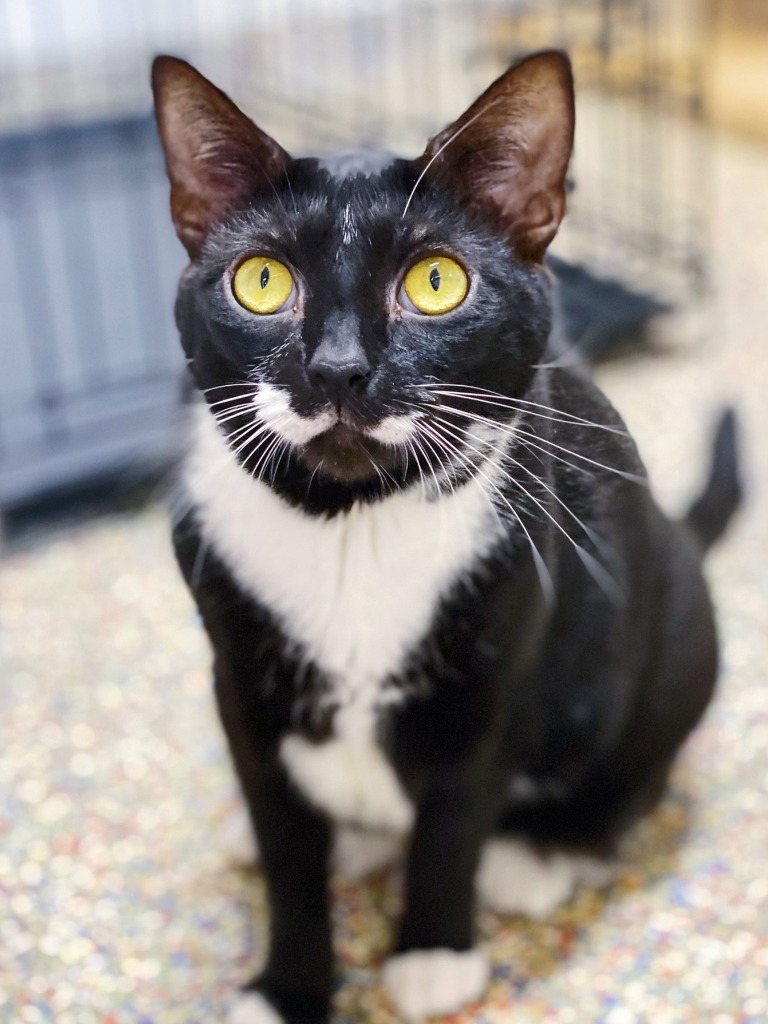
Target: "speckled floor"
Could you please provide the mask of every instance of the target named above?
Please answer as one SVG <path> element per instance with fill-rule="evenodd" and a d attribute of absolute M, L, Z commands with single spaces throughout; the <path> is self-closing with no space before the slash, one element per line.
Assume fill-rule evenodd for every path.
<path fill-rule="evenodd" d="M 262 879 L 231 867 L 217 837 L 234 790 L 209 691 L 207 648 L 170 556 L 164 513 L 153 508 L 41 537 L 5 557 L 0 582 L 2 681 L 0 693 L 0 1022 L 18 1024 L 216 1024 L 229 995 L 261 960 L 266 937 Z M 674 348 L 669 356 L 619 362 L 600 371 L 603 383 L 637 435 L 662 501 L 671 511 L 682 507 L 702 473 L 707 429 L 723 399 L 736 401 L 744 429 L 750 500 L 737 525 L 708 563 L 724 637 L 724 671 L 719 698 L 677 765 L 671 793 L 656 815 L 634 835 L 617 884 L 603 895 L 586 892 L 544 924 L 484 914 L 480 931 L 494 963 L 493 985 L 484 1005 L 452 1020 L 503 1024 L 683 1024 L 764 1024 L 768 1019 L 768 524 L 766 433 L 768 422 L 768 154 L 731 144 L 718 154 L 714 243 L 719 285 L 709 342 Z M 385 955 L 396 898 L 385 883 L 337 888 L 336 933 L 340 959 L 336 1019 L 345 1024 L 395 1024 L 377 984 L 377 966 Z"/>

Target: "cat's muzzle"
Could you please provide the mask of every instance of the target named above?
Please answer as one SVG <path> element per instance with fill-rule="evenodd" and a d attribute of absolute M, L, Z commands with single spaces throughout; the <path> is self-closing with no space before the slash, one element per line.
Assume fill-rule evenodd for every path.
<path fill-rule="evenodd" d="M 340 418 L 338 422 L 328 430 L 308 441 L 301 449 L 300 458 L 311 470 L 345 483 L 356 482 L 375 477 L 394 467 L 398 460 L 397 451 L 368 436 L 359 428 Z"/>

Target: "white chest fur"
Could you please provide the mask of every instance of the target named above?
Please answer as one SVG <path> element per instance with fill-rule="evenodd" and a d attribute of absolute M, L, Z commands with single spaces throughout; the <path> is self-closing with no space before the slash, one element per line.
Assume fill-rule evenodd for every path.
<path fill-rule="evenodd" d="M 428 631 L 441 597 L 497 540 L 500 528 L 482 483 L 476 480 L 437 500 L 427 501 L 419 486 L 375 504 L 354 506 L 349 512 L 329 519 L 313 517 L 289 506 L 265 484 L 251 479 L 236 463 L 207 410 L 200 409 L 195 448 L 188 463 L 187 484 L 206 540 L 226 563 L 242 587 L 274 614 L 288 638 L 332 679 L 335 700 L 354 713 L 332 741 L 318 748 L 290 736 L 282 753 L 296 782 L 321 806 L 337 817 L 349 816 L 374 823 L 378 813 L 369 806 L 372 790 L 383 795 L 380 820 L 403 825 L 407 816 L 399 791 L 383 781 L 387 762 L 373 742 L 373 709 L 388 701 L 382 686 Z M 342 788 L 332 781 L 344 778 Z"/>
<path fill-rule="evenodd" d="M 346 696 L 353 697 L 398 670 L 407 655 L 428 630 L 438 602 L 457 578 L 493 545 L 498 536 L 497 521 L 481 482 L 473 482 L 438 500 L 425 500 L 418 486 L 373 505 L 356 505 L 347 513 L 329 519 L 309 516 L 281 500 L 266 484 L 252 480 L 235 462 L 207 410 L 201 410 L 195 450 L 189 463 L 187 481 L 205 537 L 245 589 L 276 616 L 287 636 L 300 647 L 304 655 L 328 673 Z"/>
<path fill-rule="evenodd" d="M 281 747 L 281 756 L 294 782 L 311 801 L 336 820 L 351 822 L 363 827 L 387 830 L 397 834 L 405 833 L 412 823 L 413 809 L 388 761 L 375 741 L 375 711 L 351 705 L 338 711 L 334 721 L 335 737 L 321 744 L 314 744 L 297 735 L 286 736 Z"/>

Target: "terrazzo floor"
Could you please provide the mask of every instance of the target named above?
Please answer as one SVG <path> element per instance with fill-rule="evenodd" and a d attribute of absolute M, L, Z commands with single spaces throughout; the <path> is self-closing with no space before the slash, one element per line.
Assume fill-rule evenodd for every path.
<path fill-rule="evenodd" d="M 264 888 L 260 875 L 233 867 L 219 839 L 234 789 L 210 697 L 207 648 L 169 552 L 165 513 L 153 507 L 40 535 L 7 552 L 1 568 L 0 801 L 0 1021 L 6 1024 L 216 1024 L 234 987 L 259 964 L 265 944 Z M 722 686 L 716 702 L 679 760 L 668 799 L 632 837 L 617 883 L 606 893 L 585 892 L 543 924 L 483 914 L 479 926 L 495 970 L 487 1002 L 451 1020 L 456 1024 L 683 1024 L 766 1024 L 768 1015 L 768 504 L 764 483 L 768 478 L 768 153 L 732 143 L 717 150 L 713 243 L 718 284 L 708 340 L 695 346 L 669 344 L 666 356 L 640 356 L 604 367 L 599 378 L 635 432 L 664 506 L 678 511 L 701 479 L 710 426 L 722 401 L 736 402 L 743 427 L 749 502 L 730 534 L 708 563 L 724 641 Z M 335 1020 L 343 1024 L 396 1024 L 377 981 L 398 900 L 391 885 L 383 881 L 336 887 L 335 929 L 340 960 Z"/>

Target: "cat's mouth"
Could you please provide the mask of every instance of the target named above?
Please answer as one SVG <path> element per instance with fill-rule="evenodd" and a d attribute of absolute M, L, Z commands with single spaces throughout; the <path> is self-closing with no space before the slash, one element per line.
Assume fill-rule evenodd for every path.
<path fill-rule="evenodd" d="M 309 440 L 301 449 L 300 456 L 309 469 L 346 483 L 359 481 L 375 476 L 393 464 L 395 454 L 392 449 L 366 434 L 363 430 L 344 421 L 340 420 L 329 429 Z"/>

